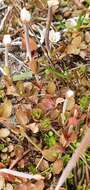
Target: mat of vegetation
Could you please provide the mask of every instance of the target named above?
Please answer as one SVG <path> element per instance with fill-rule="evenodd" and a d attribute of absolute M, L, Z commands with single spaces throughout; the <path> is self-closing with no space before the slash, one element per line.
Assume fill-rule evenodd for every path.
<path fill-rule="evenodd" d="M 46 0 L 1 0 L 0 3 L 0 169 L 8 168 L 7 172 L 0 172 L 0 190 L 54 190 L 57 185 L 60 176 L 75 150 L 78 147 L 86 132 L 90 127 L 90 0 L 81 1 L 77 0 L 60 0 L 57 5 L 50 7 Z M 88 148 L 85 153 L 81 156 L 74 169 L 73 169 L 60 190 L 90 190 L 90 148 Z M 23 8 L 28 11 L 26 17 L 20 13 Z M 9 172 L 14 171 L 14 175 Z M 28 21 L 29 15 L 31 20 Z"/>

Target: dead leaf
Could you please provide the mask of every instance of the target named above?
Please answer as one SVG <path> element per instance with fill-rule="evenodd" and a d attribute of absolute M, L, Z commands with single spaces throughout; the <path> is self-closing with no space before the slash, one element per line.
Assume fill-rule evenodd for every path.
<path fill-rule="evenodd" d="M 27 190 L 27 185 L 25 184 L 19 184 L 21 185 L 16 185 L 18 186 L 14 189 L 17 190 Z"/>
<path fill-rule="evenodd" d="M 45 97 L 45 99 L 44 97 L 40 103 L 39 102 L 39 107 L 44 111 L 46 112 L 53 109 L 54 107 L 54 102 L 51 98 L 47 97 Z"/>
<path fill-rule="evenodd" d="M 63 161 L 61 159 L 57 159 L 54 163 L 53 165 L 54 173 L 57 174 L 58 174 L 62 171 L 63 167 Z"/>
<path fill-rule="evenodd" d="M 32 132 L 35 133 L 39 132 L 39 127 L 37 123 L 32 123 L 28 125 L 26 125 L 26 128 L 31 129 Z"/>
<path fill-rule="evenodd" d="M 80 35 L 78 36 L 77 36 L 72 40 L 71 45 L 70 43 L 67 47 L 67 51 L 66 49 L 67 53 L 68 54 L 75 54 L 76 55 L 80 53 L 80 46 L 82 38 Z"/>
<path fill-rule="evenodd" d="M 3 117 L 7 118 L 11 116 L 12 110 L 12 104 L 10 100 L 5 99 L 4 103 L 0 106 L 0 116 Z"/>
<path fill-rule="evenodd" d="M 45 159 L 51 162 L 54 162 L 57 158 L 60 152 L 61 154 L 63 152 L 63 148 L 59 145 L 58 144 L 48 149 L 43 150 L 42 153 Z"/>
<path fill-rule="evenodd" d="M 16 110 L 16 118 L 18 123 L 22 125 L 26 125 L 29 121 L 29 119 L 27 115 L 26 109 L 22 106 L 19 105 Z"/>
<path fill-rule="evenodd" d="M 29 41 L 30 43 L 31 51 L 35 51 L 39 48 L 38 47 L 36 43 L 34 38 L 32 37 L 30 37 Z M 25 49 L 26 49 L 25 35 L 23 31 L 22 33 L 22 48 Z"/>
<path fill-rule="evenodd" d="M 38 70 L 38 62 L 34 59 L 30 60 L 32 61 L 27 62 L 27 64 L 34 74 L 36 74 Z"/>
<path fill-rule="evenodd" d="M 60 104 L 64 102 L 64 98 L 59 97 L 59 98 L 56 99 L 56 102 L 55 107 L 57 107 L 59 103 Z"/>
<path fill-rule="evenodd" d="M 69 127 L 71 125 L 76 126 L 80 123 L 79 122 L 75 117 L 70 117 L 68 123 Z"/>
<path fill-rule="evenodd" d="M 47 88 L 47 92 L 52 95 L 54 95 L 56 90 L 56 86 L 54 82 L 52 81 L 51 80 L 48 84 Z"/>

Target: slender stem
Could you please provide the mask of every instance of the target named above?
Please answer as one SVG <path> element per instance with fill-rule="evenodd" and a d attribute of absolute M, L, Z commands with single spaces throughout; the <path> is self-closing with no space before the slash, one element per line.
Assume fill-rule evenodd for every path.
<path fill-rule="evenodd" d="M 28 141 L 29 142 L 40 152 L 42 153 L 42 151 L 30 138 L 25 132 L 24 134 L 24 138 L 25 136 Z"/>
<path fill-rule="evenodd" d="M 78 160 L 82 153 L 83 155 L 84 152 L 90 144 L 90 129 L 88 129 L 85 135 L 77 149 L 75 151 L 73 155 L 72 156 L 72 157 L 65 168 L 61 176 L 55 189 L 55 190 L 59 190 L 60 188 L 66 180 L 69 174 L 74 167 L 75 167 Z"/>
<path fill-rule="evenodd" d="M 5 66 L 8 67 L 8 48 L 9 47 L 5 46 Z"/>
<path fill-rule="evenodd" d="M 52 7 L 48 7 L 48 13 L 46 27 L 45 40 L 45 42 L 46 48 L 49 54 L 50 54 L 50 50 L 49 39 L 49 32 L 51 24 L 52 18 Z"/>
<path fill-rule="evenodd" d="M 30 60 L 31 62 L 32 59 L 31 50 L 29 38 L 29 32 L 28 25 L 27 24 L 23 24 L 24 29 L 25 33 L 26 47 L 27 54 L 27 58 L 31 59 Z"/>

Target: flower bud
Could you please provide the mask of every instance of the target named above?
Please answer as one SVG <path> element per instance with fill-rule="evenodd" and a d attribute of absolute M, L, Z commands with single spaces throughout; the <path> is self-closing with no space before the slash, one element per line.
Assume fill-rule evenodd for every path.
<path fill-rule="evenodd" d="M 29 22 L 31 18 L 31 15 L 29 11 L 25 9 L 27 8 L 24 7 L 21 11 L 20 17 L 21 17 L 22 22 Z"/>
<path fill-rule="evenodd" d="M 11 44 L 11 38 L 9 34 L 5 34 L 7 35 L 4 35 L 3 40 L 3 44 L 6 46 Z"/>
<path fill-rule="evenodd" d="M 48 7 L 57 6 L 59 5 L 59 1 L 57 0 L 48 0 L 47 3 L 48 3 Z"/>
<path fill-rule="evenodd" d="M 66 94 L 66 98 L 70 98 L 70 97 L 74 96 L 74 92 L 72 90 L 68 90 Z"/>

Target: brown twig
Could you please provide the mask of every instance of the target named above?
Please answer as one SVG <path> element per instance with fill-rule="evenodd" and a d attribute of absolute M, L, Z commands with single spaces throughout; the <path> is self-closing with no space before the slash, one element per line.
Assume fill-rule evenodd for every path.
<path fill-rule="evenodd" d="M 45 38 L 45 42 L 46 48 L 48 52 L 48 55 L 50 55 L 50 51 L 49 38 L 49 32 L 51 24 L 52 18 L 52 7 L 50 5 L 48 8 L 48 13 L 46 27 Z"/>

